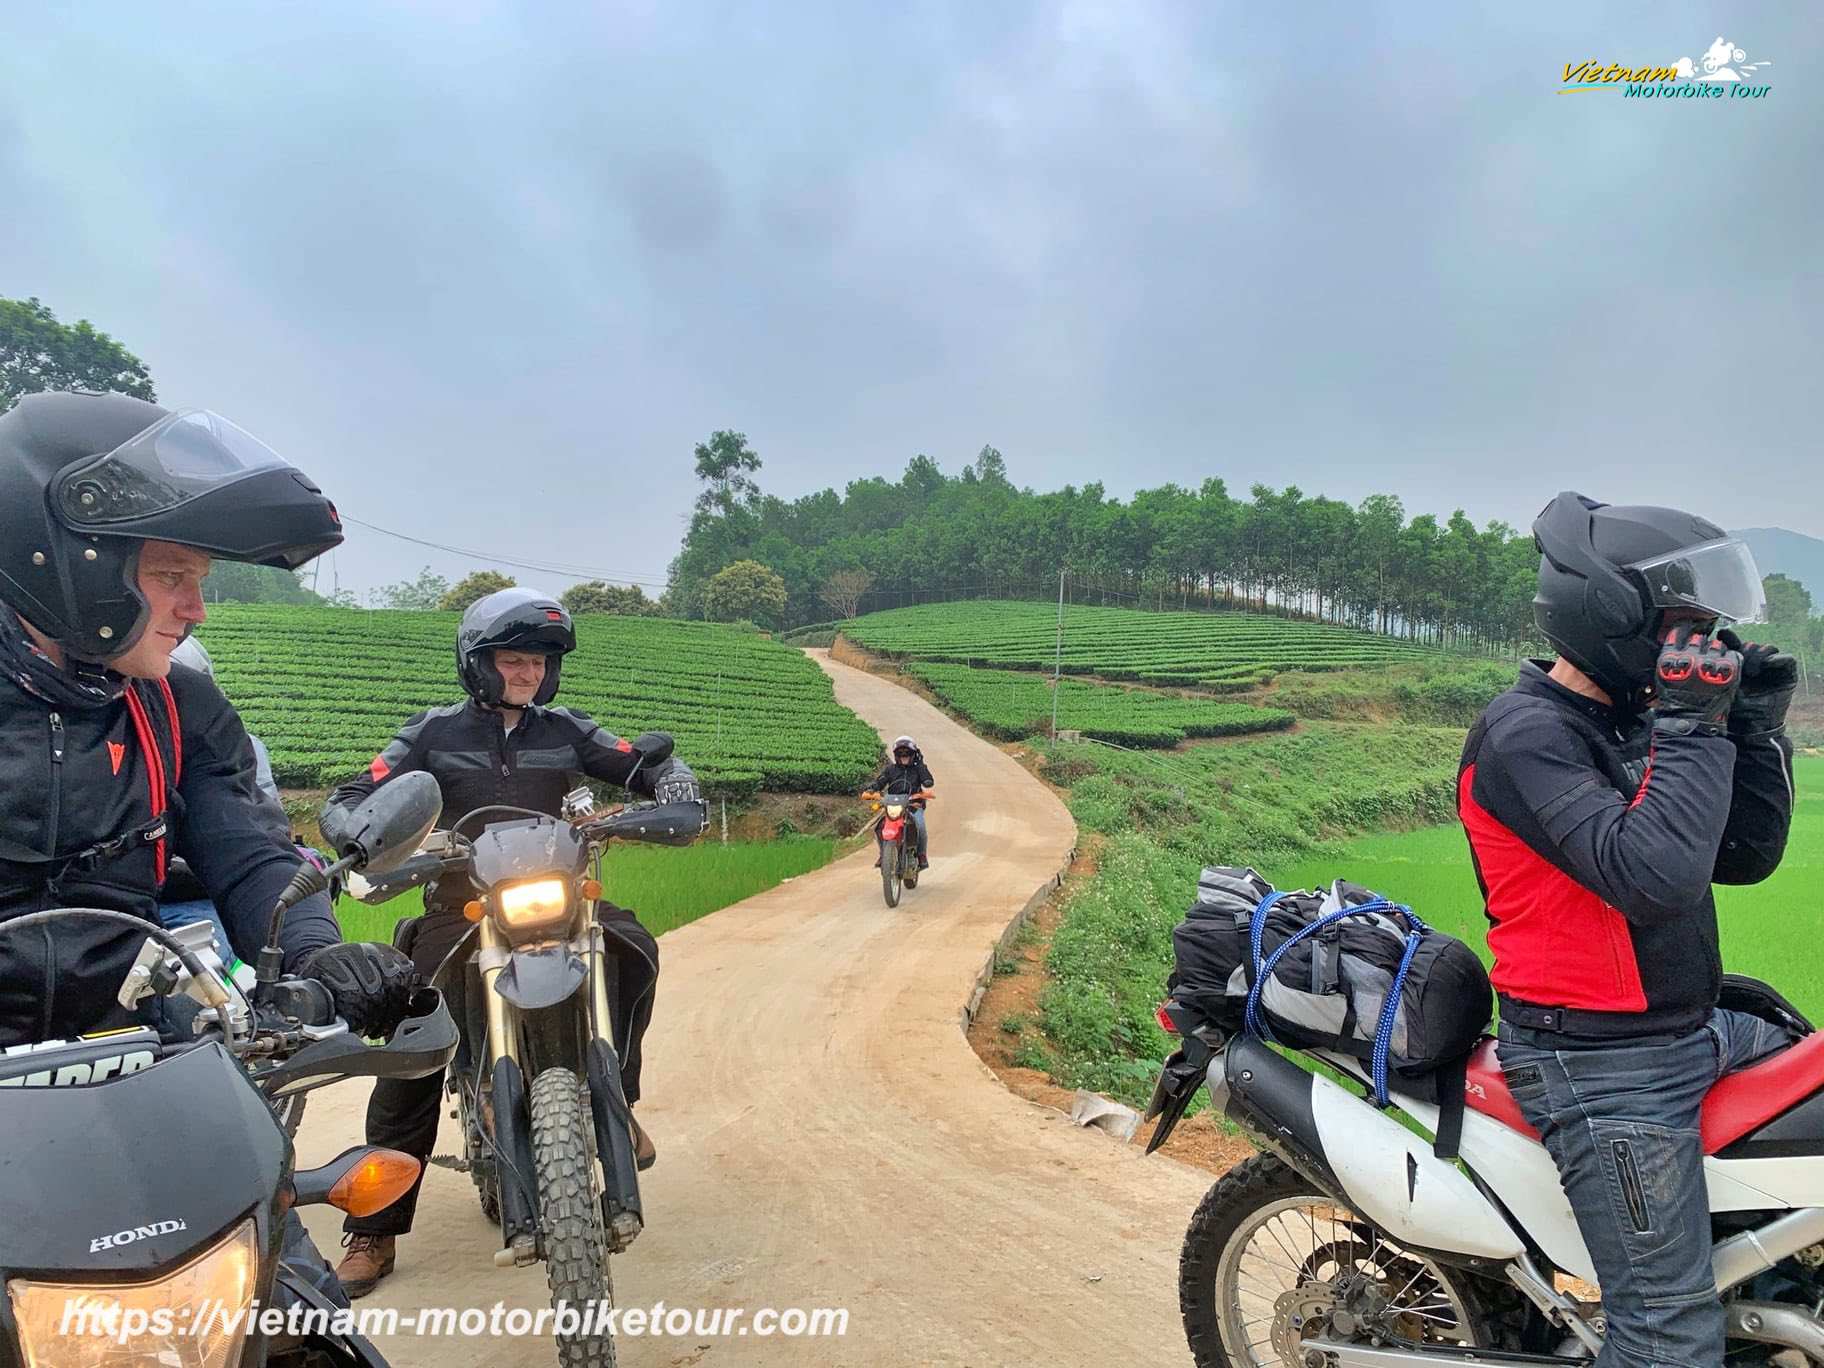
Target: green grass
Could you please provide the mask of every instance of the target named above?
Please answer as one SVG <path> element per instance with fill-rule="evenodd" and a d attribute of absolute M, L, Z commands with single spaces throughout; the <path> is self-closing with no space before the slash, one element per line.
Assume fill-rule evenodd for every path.
<path fill-rule="evenodd" d="M 1411 722 L 1468 728 L 1491 700 L 1513 684 L 1519 667 L 1513 662 L 1439 655 L 1423 662 L 1365 668 L 1344 673 L 1295 671 L 1280 674 L 1263 700 L 1307 718 L 1377 720 L 1392 717 Z"/>
<path fill-rule="evenodd" d="M 1723 959 L 1728 970 L 1757 976 L 1774 984 L 1813 1019 L 1824 1019 L 1824 911 L 1818 910 L 1817 890 L 1824 879 L 1824 758 L 1802 757 L 1795 761 L 1797 802 L 1786 854 L 1778 870 L 1760 885 L 1715 887 Z M 1371 835 L 1341 844 L 1332 852 L 1272 863 L 1260 870 L 1279 887 L 1316 887 L 1342 876 L 1409 905 L 1431 925 L 1463 939 L 1487 959 L 1485 917 L 1461 827 L 1449 825 L 1408 833 Z"/>
<path fill-rule="evenodd" d="M 1061 659 L 1063 671 L 1178 685 L 1256 680 L 1284 668 L 1320 669 L 1438 657 L 1438 651 L 1389 637 L 1337 626 L 1250 613 L 1157 612 L 1071 605 L 1065 608 Z M 1051 668 L 1058 650 L 1056 607 L 1032 602 L 972 601 L 918 606 L 867 615 L 843 626 L 843 634 L 867 648 L 900 657 L 972 665 L 1034 669 Z"/>
<path fill-rule="evenodd" d="M 1151 1017 L 1173 964 L 1170 935 L 1193 897 L 1197 871 L 1204 863 L 1252 864 L 1279 887 L 1312 887 L 1342 876 L 1410 905 L 1431 924 L 1460 937 L 1486 957 L 1482 904 L 1451 799 L 1462 733 L 1453 729 L 1312 723 L 1303 733 L 1158 757 L 1073 746 L 1048 748 L 1054 766 L 1073 777 L 1070 803 L 1081 824 L 1109 836 L 1095 875 L 1073 893 L 1046 959 L 1052 978 L 1041 997 L 1041 1024 L 1053 1051 L 1053 1074 L 1061 1082 L 1143 1102 L 1169 1041 Z M 1807 1013 L 1824 1019 L 1824 952 L 1812 921 L 1824 860 L 1824 758 L 1801 758 L 1794 766 L 1799 798 L 1785 860 L 1773 876 L 1756 887 L 1716 889 L 1725 965 L 1770 980 Z"/>
<path fill-rule="evenodd" d="M 1218 737 L 1287 729 L 1296 721 L 1288 711 L 1104 684 L 1066 677 L 1055 685 L 1055 714 L 1059 731 L 1074 730 L 1113 744 L 1143 747 L 1173 747 L 1190 737 Z M 985 670 L 956 665 L 919 663 L 908 666 L 908 672 L 928 685 L 940 698 L 990 736 L 1011 740 L 1049 731 L 1054 711 L 1054 681 L 1030 672 Z"/>
<path fill-rule="evenodd" d="M 872 728 L 836 702 L 829 677 L 801 652 L 726 625 L 596 614 L 578 622 L 578 649 L 564 661 L 560 702 L 584 710 L 610 730 L 629 737 L 650 729 L 669 731 L 710 792 L 737 796 L 757 791 L 841 793 L 854 791 L 880 761 L 879 738 Z M 458 614 L 227 604 L 211 608 L 198 636 L 214 658 L 218 681 L 252 731 L 267 742 L 278 782 L 289 788 L 335 784 L 363 769 L 410 714 L 463 699 L 453 660 Z"/>
<path fill-rule="evenodd" d="M 830 838 L 795 836 L 768 842 L 719 844 L 708 842 L 680 849 L 627 846 L 610 851 L 603 865 L 604 894 L 609 900 L 634 911 L 656 936 L 826 864 L 840 852 L 840 843 Z M 395 923 L 422 910 L 420 893 L 414 892 L 379 906 L 367 906 L 345 896 L 335 909 L 346 938 L 390 942 Z"/>

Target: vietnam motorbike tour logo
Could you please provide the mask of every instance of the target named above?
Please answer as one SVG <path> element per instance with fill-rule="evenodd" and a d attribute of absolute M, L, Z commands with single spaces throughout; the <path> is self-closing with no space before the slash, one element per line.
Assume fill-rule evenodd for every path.
<path fill-rule="evenodd" d="M 1560 93 L 1598 90 L 1621 91 L 1626 98 L 1764 99 L 1772 88 L 1757 75 L 1772 61 L 1749 62 L 1744 49 L 1719 35 L 1700 58 L 1682 57 L 1675 64 L 1631 66 L 1619 63 L 1604 64 L 1598 59 L 1565 64 Z"/>

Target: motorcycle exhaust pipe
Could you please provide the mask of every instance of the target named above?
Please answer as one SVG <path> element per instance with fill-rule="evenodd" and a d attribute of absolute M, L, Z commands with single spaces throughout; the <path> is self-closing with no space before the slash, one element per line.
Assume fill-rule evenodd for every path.
<path fill-rule="evenodd" d="M 609 1042 L 594 1038 L 587 1050 L 587 1076 L 597 1144 L 606 1182 L 601 1207 L 611 1253 L 622 1253 L 643 1230 L 643 1208 L 638 1185 L 637 1166 L 630 1124 L 631 1113 L 621 1085 L 619 1063 Z"/>
<path fill-rule="evenodd" d="M 493 1106 L 493 1144 L 498 1160 L 502 1236 L 506 1247 L 496 1261 L 509 1254 L 507 1265 L 520 1263 L 522 1250 L 536 1259 L 538 1208 L 535 1177 L 536 1169 L 529 1132 L 529 1115 L 525 1082 L 516 1060 L 502 1057 L 495 1062 L 491 1082 Z"/>
<path fill-rule="evenodd" d="M 1217 1095 L 1217 1075 L 1213 1066 L 1210 1077 L 1213 1100 L 1230 1118 L 1251 1132 L 1263 1145 L 1322 1189 L 1340 1196 L 1345 1190 L 1326 1156 L 1312 1104 L 1313 1075 L 1287 1060 L 1258 1039 L 1239 1034 L 1230 1042 L 1225 1055 L 1217 1055 L 1227 1093 L 1226 1102 Z"/>

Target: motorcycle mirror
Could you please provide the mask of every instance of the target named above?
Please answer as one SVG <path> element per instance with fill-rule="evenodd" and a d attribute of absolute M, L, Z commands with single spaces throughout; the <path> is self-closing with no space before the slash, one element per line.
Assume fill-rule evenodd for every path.
<path fill-rule="evenodd" d="M 443 807 L 438 782 L 427 772 L 419 771 L 402 775 L 382 785 L 355 809 L 349 820 L 350 835 L 338 854 L 355 857 L 355 867 L 371 878 L 392 871 L 409 859 L 418 849 L 434 827 Z"/>
<path fill-rule="evenodd" d="M 672 755 L 675 748 L 674 738 L 667 732 L 645 732 L 632 743 L 634 749 L 641 754 L 643 763 L 650 765 L 664 761 Z"/>

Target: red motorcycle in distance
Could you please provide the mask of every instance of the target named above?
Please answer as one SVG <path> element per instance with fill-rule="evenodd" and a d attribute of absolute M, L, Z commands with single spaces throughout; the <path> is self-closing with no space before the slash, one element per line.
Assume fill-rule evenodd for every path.
<path fill-rule="evenodd" d="M 917 887 L 918 871 L 916 828 L 912 815 L 915 808 L 922 808 L 934 795 L 927 789 L 911 793 L 898 792 L 885 794 L 869 790 L 861 795 L 876 815 L 873 825 L 877 840 L 883 894 L 888 908 L 898 907 L 902 887 L 909 889 Z"/>

